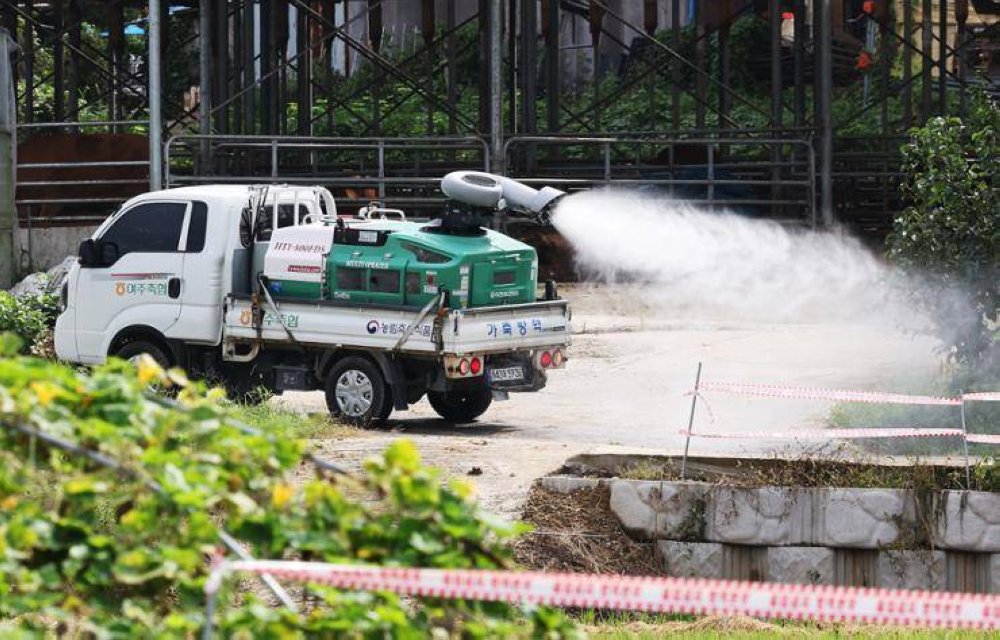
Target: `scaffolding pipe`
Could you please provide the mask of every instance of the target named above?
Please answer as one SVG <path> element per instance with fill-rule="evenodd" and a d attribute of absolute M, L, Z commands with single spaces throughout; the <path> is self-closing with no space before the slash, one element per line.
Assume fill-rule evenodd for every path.
<path fill-rule="evenodd" d="M 833 74 L 832 69 L 832 19 L 831 0 L 818 0 L 818 14 L 819 30 L 817 36 L 817 83 L 818 109 L 817 118 L 820 148 L 820 209 L 823 226 L 830 227 L 834 224 L 832 175 L 833 171 L 833 135 L 831 107 Z"/>
<path fill-rule="evenodd" d="M 199 0 L 199 102 L 198 113 L 200 134 L 206 136 L 211 134 L 212 79 L 211 74 L 212 67 L 211 14 L 210 0 Z M 202 173 L 211 171 L 209 157 L 209 147 L 206 141 L 201 147 L 200 154 Z"/>
<path fill-rule="evenodd" d="M 162 178 L 162 131 L 161 68 L 162 64 L 161 57 L 161 0 L 149 0 L 149 23 L 148 45 L 149 49 L 148 90 L 148 95 L 150 122 L 149 134 L 150 166 L 149 175 L 151 191 L 161 190 Z"/>
<path fill-rule="evenodd" d="M 492 159 L 491 166 L 491 171 L 502 174 L 504 170 L 503 164 L 502 123 L 502 2 L 496 1 L 490 3 L 489 30 L 490 70 L 490 135 Z"/>

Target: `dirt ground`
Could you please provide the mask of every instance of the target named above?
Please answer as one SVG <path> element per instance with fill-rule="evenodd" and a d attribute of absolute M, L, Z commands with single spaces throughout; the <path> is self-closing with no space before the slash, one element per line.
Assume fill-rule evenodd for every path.
<path fill-rule="evenodd" d="M 495 403 L 478 423 L 458 428 L 443 424 L 424 400 L 406 413 L 393 414 L 386 429 L 343 440 L 315 443 L 325 456 L 351 463 L 380 450 L 392 439 L 405 436 L 415 441 L 427 461 L 442 468 L 445 474 L 466 476 L 476 485 L 485 507 L 510 517 L 518 517 L 532 480 L 558 469 L 568 456 L 594 449 L 676 454 L 685 446 L 679 431 L 687 425 L 691 399 L 686 393 L 692 388 L 698 363 L 703 362 L 702 380 L 741 381 L 866 390 L 871 389 L 906 392 L 936 374 L 939 366 L 932 339 L 884 327 L 744 321 L 699 316 L 698 312 L 636 303 L 642 294 L 628 287 L 564 286 L 560 292 L 572 302 L 574 338 L 567 369 L 550 373 L 548 387 L 539 393 L 512 395 L 509 401 Z M 695 430 L 721 433 L 750 430 L 786 431 L 824 426 L 831 404 L 820 401 L 749 399 L 709 393 L 696 414 Z M 788 447 L 788 441 L 693 439 L 692 454 L 758 454 Z M 274 401 L 303 413 L 326 411 L 322 393 L 291 393 Z"/>

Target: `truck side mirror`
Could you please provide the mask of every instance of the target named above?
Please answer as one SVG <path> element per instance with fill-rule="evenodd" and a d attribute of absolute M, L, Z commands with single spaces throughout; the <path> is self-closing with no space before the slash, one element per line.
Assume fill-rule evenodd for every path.
<path fill-rule="evenodd" d="M 87 239 L 80 243 L 78 252 L 79 262 L 82 268 L 92 268 L 98 266 L 98 259 L 97 242 L 92 239 Z"/>
<path fill-rule="evenodd" d="M 112 266 L 117 262 L 120 256 L 119 246 L 115 243 L 101 240 L 98 243 L 98 249 L 101 266 Z"/>
<path fill-rule="evenodd" d="M 113 265 L 120 258 L 118 244 L 101 240 L 87 239 L 80 244 L 78 251 L 79 261 L 82 268 L 100 268 Z"/>

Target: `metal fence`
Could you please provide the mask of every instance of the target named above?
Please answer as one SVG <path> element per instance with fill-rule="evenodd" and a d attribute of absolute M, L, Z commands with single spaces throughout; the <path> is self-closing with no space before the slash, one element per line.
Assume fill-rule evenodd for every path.
<path fill-rule="evenodd" d="M 490 170 L 489 148 L 485 140 L 476 136 L 400 137 L 382 138 L 331 138 L 280 136 L 179 135 L 170 139 L 165 146 L 165 183 L 167 187 L 212 183 L 279 183 L 321 185 L 330 189 L 339 203 L 349 206 L 366 204 L 375 199 L 389 206 L 403 206 L 418 213 L 438 206 L 444 200 L 437 185 L 442 174 L 458 169 Z"/>
<path fill-rule="evenodd" d="M 528 183 L 551 185 L 571 191 L 615 184 L 669 195 L 711 208 L 728 208 L 816 224 L 816 154 L 809 139 L 742 137 L 667 137 L 618 135 L 614 136 L 512 136 L 505 141 L 502 149 L 506 175 Z M 330 188 L 344 205 L 362 205 L 375 198 L 389 205 L 425 211 L 444 200 L 437 186 L 442 174 L 459 169 L 491 170 L 489 143 L 479 136 L 456 136 L 393 138 L 317 138 L 286 136 L 177 135 L 165 145 L 165 187 L 220 183 L 267 183 L 318 184 Z M 17 201 L 23 225 L 76 224 L 99 222 L 110 209 L 147 184 L 148 160 L 70 161 L 58 162 L 17 162 L 21 177 Z M 90 213 L 45 215 L 45 205 L 93 205 Z M 22 137 L 31 130 L 66 130 L 72 123 L 48 123 L 19 126 Z M 146 122 L 92 122 L 85 127 L 110 129 L 145 126 Z M 143 177 L 107 177 L 117 169 L 143 169 Z M 85 195 L 93 187 L 106 189 L 101 196 Z M 48 173 L 41 179 L 31 179 L 32 171 Z M 110 194 L 106 187 L 122 187 Z"/>
<path fill-rule="evenodd" d="M 578 190 L 610 185 L 631 187 L 645 192 L 672 196 L 698 206 L 714 209 L 730 209 L 758 215 L 807 223 L 815 227 L 817 221 L 815 151 L 809 139 L 785 139 L 761 137 L 664 137 L 636 136 L 513 136 L 504 143 L 506 175 L 523 182 L 549 185 L 568 190 Z"/>

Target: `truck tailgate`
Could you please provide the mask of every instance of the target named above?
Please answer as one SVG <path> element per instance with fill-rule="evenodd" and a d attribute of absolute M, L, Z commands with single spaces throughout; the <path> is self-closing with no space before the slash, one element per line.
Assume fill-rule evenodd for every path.
<path fill-rule="evenodd" d="M 509 351 L 569 345 L 571 340 L 570 314 L 567 300 L 555 300 L 531 303 L 455 310 L 450 313 L 443 329 L 443 352 L 459 354 Z"/>

